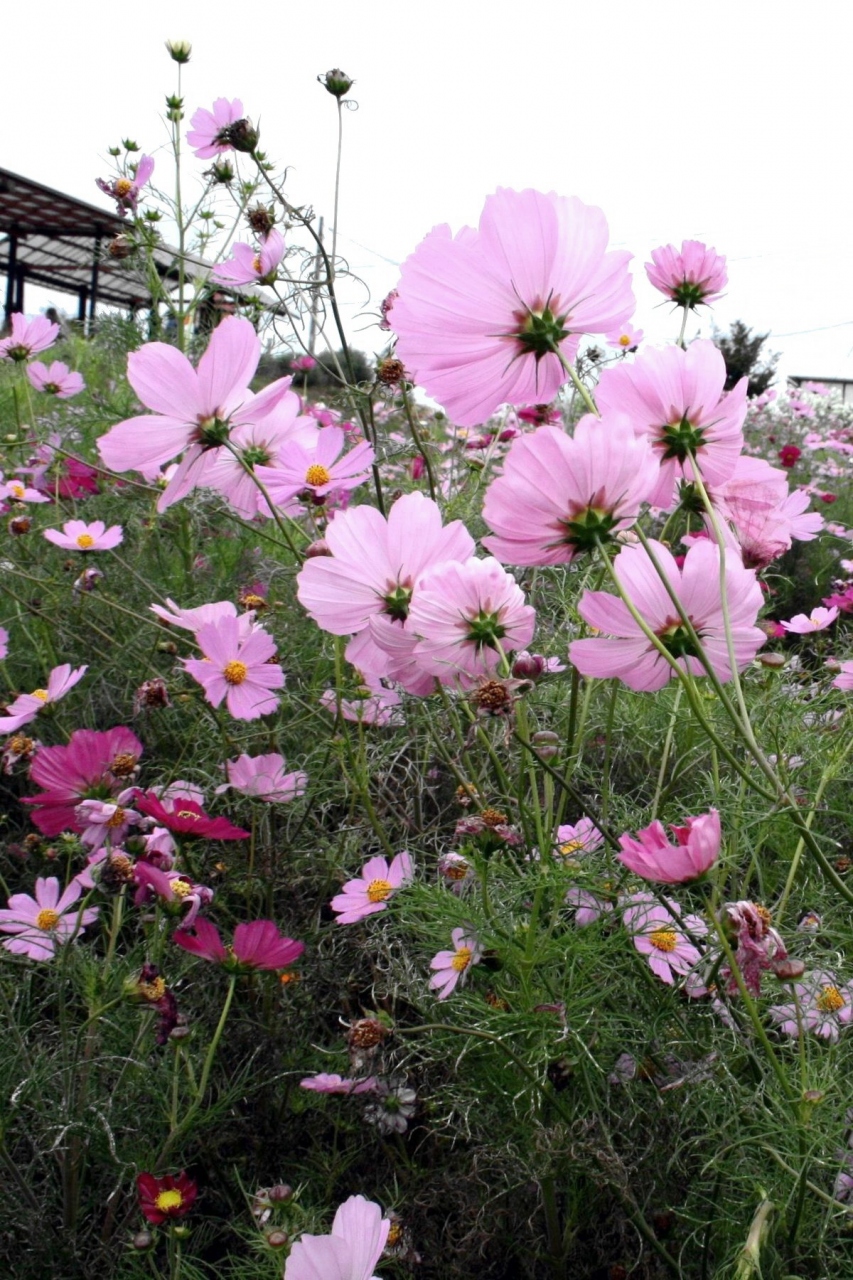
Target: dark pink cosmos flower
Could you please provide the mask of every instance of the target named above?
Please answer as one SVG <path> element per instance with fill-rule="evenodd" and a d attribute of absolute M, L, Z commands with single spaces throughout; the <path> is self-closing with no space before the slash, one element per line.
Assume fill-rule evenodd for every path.
<path fill-rule="evenodd" d="M 788 444 L 782 447 L 779 451 L 779 458 L 783 466 L 787 468 L 792 468 L 796 463 L 800 457 L 802 452 L 797 446 Z"/>
<path fill-rule="evenodd" d="M 185 1216 L 191 1210 L 196 1198 L 198 1189 L 197 1184 L 182 1170 L 177 1176 L 167 1175 L 159 1178 L 149 1173 L 140 1173 L 137 1178 L 137 1186 L 141 1210 L 146 1219 L 154 1225 L 161 1225 L 167 1220 Z"/>
<path fill-rule="evenodd" d="M 192 932 L 180 930 L 173 935 L 173 941 L 185 950 L 210 962 L 222 964 L 227 967 L 267 970 L 277 970 L 288 966 L 301 956 L 305 948 L 304 944 L 279 934 L 277 925 L 272 920 L 261 920 L 239 924 L 235 929 L 232 943 L 228 948 L 223 944 L 219 932 L 213 924 L 202 918 L 196 920 Z"/>
<path fill-rule="evenodd" d="M 230 133 L 232 127 L 244 121 L 243 103 L 240 99 L 231 100 L 221 97 L 214 101 L 212 112 L 202 108 L 198 109 L 191 118 L 192 129 L 187 133 L 187 142 L 199 159 L 208 159 L 233 149 Z"/>
<path fill-rule="evenodd" d="M 145 861 L 139 859 L 133 867 L 133 878 L 138 887 L 134 899 L 135 905 L 142 906 L 155 897 L 161 899 L 169 911 L 176 914 L 183 912 L 179 925 L 181 930 L 195 926 L 200 909 L 213 901 L 213 891 L 207 886 L 195 883 L 186 874 L 174 870 L 164 871 Z"/>
<path fill-rule="evenodd" d="M 143 746 L 130 729 L 120 726 L 107 731 L 77 730 L 72 734 L 68 744 L 39 749 L 31 766 L 30 775 L 33 781 L 46 789 L 37 795 L 23 798 L 23 803 L 38 806 L 33 814 L 33 822 L 45 835 L 54 836 L 67 829 L 80 832 L 84 829 L 76 815 L 76 807 L 85 799 L 108 800 L 123 790 L 132 775 L 143 752 Z"/>
<path fill-rule="evenodd" d="M 608 226 L 602 210 L 552 193 L 500 189 L 486 200 L 477 230 L 466 226 L 453 238 L 447 224 L 434 228 L 404 263 L 390 321 L 398 336 L 396 353 L 417 382 L 444 406 L 452 420 L 463 426 L 481 425 L 502 403 L 525 405 L 549 402 L 568 378 L 555 347 L 566 361 L 573 360 L 583 333 L 608 333 L 628 319 L 635 310 L 626 252 L 607 252 Z"/>
<path fill-rule="evenodd" d="M 0 360 L 5 359 L 20 362 L 27 360 L 30 356 L 41 352 L 53 345 L 59 335 L 60 325 L 51 322 L 44 316 L 38 316 L 28 321 L 23 313 L 14 313 L 11 318 L 11 334 L 0 341 Z"/>
<path fill-rule="evenodd" d="M 700 242 L 685 239 L 682 244 L 680 252 L 672 244 L 652 251 L 652 263 L 645 263 L 647 275 L 652 285 L 680 306 L 694 308 L 700 304 L 708 304 L 722 296 L 721 291 L 727 285 L 726 258 Z"/>
<path fill-rule="evenodd" d="M 70 371 L 67 365 L 59 361 L 52 362 L 49 367 L 38 360 L 27 366 L 26 374 L 29 382 L 35 389 L 55 396 L 59 399 L 71 398 L 84 390 L 85 384 L 81 374 Z"/>
<path fill-rule="evenodd" d="M 211 818 L 196 801 L 181 796 L 176 802 L 173 810 L 168 809 L 152 790 L 145 792 L 137 791 L 134 807 L 141 813 L 154 819 L 158 826 L 181 835 L 213 840 L 228 840 L 249 838 L 250 832 L 235 826 L 223 817 Z"/>

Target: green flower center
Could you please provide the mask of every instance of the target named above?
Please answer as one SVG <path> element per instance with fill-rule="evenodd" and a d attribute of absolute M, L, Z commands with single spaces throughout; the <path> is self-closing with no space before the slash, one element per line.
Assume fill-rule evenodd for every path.
<path fill-rule="evenodd" d="M 663 460 L 677 459 L 681 464 L 687 459 L 689 454 L 695 455 L 698 450 L 704 443 L 704 429 L 693 425 L 686 414 L 679 421 L 663 425 L 659 428 L 660 436 L 658 443 L 663 445 Z"/>
<path fill-rule="evenodd" d="M 506 634 L 506 630 L 497 614 L 481 612 L 474 618 L 468 621 L 469 630 L 465 639 L 474 643 L 477 649 L 487 648 L 498 649 L 498 643 Z"/>
<path fill-rule="evenodd" d="M 679 620 L 668 621 L 667 626 L 656 633 L 660 640 L 672 657 L 677 658 L 688 656 L 698 657 L 698 651 L 683 623 Z"/>
<path fill-rule="evenodd" d="M 565 324 L 569 319 L 568 313 L 560 314 L 560 299 L 550 297 L 545 304 L 537 304 L 523 311 L 514 312 L 514 317 L 519 321 L 519 328 L 511 334 L 520 348 L 520 354 L 527 355 L 532 354 L 538 361 L 547 354 L 552 353 L 569 335 L 571 331 Z"/>
<path fill-rule="evenodd" d="M 392 620 L 403 622 L 407 620 L 412 593 L 412 587 L 397 583 L 383 598 L 386 606 L 385 611 Z"/>

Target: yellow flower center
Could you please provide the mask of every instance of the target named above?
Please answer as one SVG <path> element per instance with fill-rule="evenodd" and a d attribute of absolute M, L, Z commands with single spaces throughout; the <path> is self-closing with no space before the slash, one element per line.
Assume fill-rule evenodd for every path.
<path fill-rule="evenodd" d="M 23 735 L 17 735 L 9 740 L 8 747 L 9 752 L 17 756 L 28 755 L 33 749 L 35 744 L 33 740 Z"/>
<path fill-rule="evenodd" d="M 582 840 L 574 839 L 559 845 L 559 853 L 564 857 L 569 857 L 573 854 L 584 849 L 584 843 Z"/>
<path fill-rule="evenodd" d="M 94 538 L 88 534 L 79 534 L 76 539 L 77 546 L 81 549 L 90 549 L 94 544 Z"/>
<path fill-rule="evenodd" d="M 190 882 L 185 879 L 179 878 L 171 882 L 171 889 L 175 897 L 182 899 L 188 896 L 192 891 L 192 886 Z"/>
<path fill-rule="evenodd" d="M 676 947 L 677 943 L 677 936 L 675 931 L 670 929 L 661 929 L 653 932 L 649 935 L 649 939 L 654 947 L 661 951 L 668 953 L 673 951 Z"/>
<path fill-rule="evenodd" d="M 126 196 L 132 190 L 132 182 L 126 178 L 121 178 L 116 181 L 115 188 L 116 195 L 120 197 Z"/>
<path fill-rule="evenodd" d="M 228 683 L 232 685 L 239 685 L 244 682 L 248 674 L 248 668 L 246 664 L 238 660 L 231 660 L 225 666 L 223 672 L 225 678 Z"/>
<path fill-rule="evenodd" d="M 266 601 L 264 597 L 253 593 L 247 593 L 241 597 L 241 603 L 244 608 L 249 609 L 261 609 L 266 607 Z"/>
<path fill-rule="evenodd" d="M 38 688 L 33 691 L 31 696 L 36 698 L 43 702 L 47 702 L 49 696 L 48 691 L 42 688 Z"/>
<path fill-rule="evenodd" d="M 53 910 L 45 908 L 39 911 L 35 923 L 37 928 L 44 931 L 51 931 L 55 929 L 60 920 L 60 914 Z"/>
<path fill-rule="evenodd" d="M 177 1189 L 170 1189 L 159 1192 L 155 1201 L 156 1206 L 160 1211 L 165 1213 L 180 1208 L 183 1202 L 182 1193 Z"/>
<path fill-rule="evenodd" d="M 25 491 L 24 486 L 16 482 L 10 482 L 9 486 L 12 496 L 13 496 L 19 499 L 23 497 Z"/>
<path fill-rule="evenodd" d="M 631 345 L 631 341 L 630 337 L 626 334 L 622 334 L 619 338 L 619 345 L 624 347 L 628 347 Z"/>
<path fill-rule="evenodd" d="M 111 829 L 115 829 L 119 827 L 124 823 L 126 816 L 126 810 L 117 805 L 114 813 L 107 821 L 106 826 Z"/>
<path fill-rule="evenodd" d="M 844 1007 L 846 1002 L 836 986 L 830 985 L 823 986 L 821 995 L 817 999 L 816 1003 L 818 1009 L 823 1013 L 835 1013 Z"/>
<path fill-rule="evenodd" d="M 466 861 L 465 863 L 454 863 L 447 866 L 444 872 L 445 878 L 451 881 L 459 881 L 464 879 L 467 875 L 469 869 L 469 865 Z"/>
<path fill-rule="evenodd" d="M 154 1003 L 162 999 L 166 992 L 166 984 L 162 975 L 148 982 L 143 981 L 138 984 L 138 991 L 141 997 L 147 1001 Z"/>
<path fill-rule="evenodd" d="M 451 968 L 460 973 L 467 969 L 471 962 L 472 952 L 471 948 L 463 946 L 458 948 L 455 955 L 451 961 Z"/>
<path fill-rule="evenodd" d="M 260 255 L 256 255 L 253 259 L 252 265 L 253 269 L 256 273 L 261 274 L 261 262 Z"/>
<path fill-rule="evenodd" d="M 200 815 L 193 811 L 185 810 L 179 810 L 176 815 L 179 819 L 196 821 L 199 820 Z"/>
<path fill-rule="evenodd" d="M 375 879 L 368 883 L 367 891 L 367 895 L 370 902 L 373 903 L 387 900 L 390 896 L 393 888 L 389 881 L 382 879 Z"/>
<path fill-rule="evenodd" d="M 329 471 L 323 466 L 319 464 L 313 464 L 308 469 L 306 473 L 306 484 L 313 486 L 320 486 L 328 484 L 331 479 Z"/>

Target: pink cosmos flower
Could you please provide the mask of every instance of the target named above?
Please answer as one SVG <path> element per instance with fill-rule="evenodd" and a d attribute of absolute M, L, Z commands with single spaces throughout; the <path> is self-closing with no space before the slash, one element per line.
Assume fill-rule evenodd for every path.
<path fill-rule="evenodd" d="M 30 694 L 19 695 L 6 709 L 6 716 L 0 716 L 0 734 L 12 732 L 35 718 L 38 713 L 47 705 L 57 702 L 79 682 L 88 670 L 88 666 L 84 665 L 72 671 L 70 663 L 53 668 L 48 678 L 47 688 L 36 689 Z"/>
<path fill-rule="evenodd" d="M 378 1082 L 377 1077 L 373 1076 L 361 1079 L 350 1079 L 342 1078 L 339 1074 L 319 1073 L 314 1076 L 305 1078 L 300 1081 L 300 1087 L 315 1092 L 333 1094 L 358 1094 L 374 1092 Z"/>
<path fill-rule="evenodd" d="M 366 630 L 372 617 L 383 617 L 400 625 L 407 617 L 416 582 L 429 567 L 450 560 L 465 560 L 474 553 L 474 541 L 459 519 L 443 527 L 439 506 L 419 492 L 402 496 L 393 504 L 386 520 L 374 507 L 362 506 L 336 514 L 324 533 L 330 555 L 308 559 L 297 576 L 297 594 L 301 604 L 322 629 L 341 636 Z"/>
<path fill-rule="evenodd" d="M 173 941 L 185 950 L 210 962 L 222 964 L 226 967 L 267 970 L 275 970 L 290 966 L 304 951 L 304 944 L 279 934 L 277 925 L 269 919 L 242 923 L 236 926 L 230 947 L 226 948 L 216 927 L 206 919 L 200 918 L 194 922 L 192 934 L 181 929 L 173 935 Z"/>
<path fill-rule="evenodd" d="M 59 361 L 52 362 L 49 367 L 38 360 L 27 366 L 26 373 L 28 380 L 35 390 L 54 395 L 59 399 L 70 398 L 85 390 L 85 383 L 80 373 L 70 371 L 67 365 Z"/>
<path fill-rule="evenodd" d="M 787 621 L 781 621 L 779 625 L 788 632 L 803 635 L 828 628 L 839 616 L 839 609 L 835 607 L 828 609 L 821 607 L 815 607 L 809 615 L 799 614 Z"/>
<path fill-rule="evenodd" d="M 424 574 L 413 597 L 406 629 L 419 638 L 413 655 L 424 670 L 444 679 L 451 679 L 460 672 L 475 676 L 488 674 L 495 670 L 504 654 L 527 646 L 532 638 L 535 626 L 535 610 L 524 602 L 524 594 L 513 577 L 492 557 L 481 560 L 473 557 L 463 562 L 448 562 Z"/>
<path fill-rule="evenodd" d="M 133 877 L 138 887 L 134 900 L 136 906 L 143 906 L 155 897 L 160 899 L 173 913 L 184 912 L 179 923 L 179 930 L 196 926 L 199 911 L 213 900 L 213 890 L 208 887 L 194 882 L 184 873 L 174 870 L 164 871 L 141 859 L 133 867 Z"/>
<path fill-rule="evenodd" d="M 228 782 L 216 788 L 216 795 L 233 788 L 249 797 L 273 803 L 286 803 L 304 794 L 308 779 L 304 772 L 286 772 L 286 760 L 281 754 L 272 753 L 253 757 L 247 754 L 240 755 L 237 760 L 226 762 Z"/>
<path fill-rule="evenodd" d="M 171 598 L 166 597 L 166 607 L 154 604 L 149 607 L 160 619 L 171 625 L 190 631 L 196 632 L 207 623 L 216 622 L 225 617 L 238 618 L 241 624 L 241 635 L 247 636 L 254 628 L 254 611 L 248 611 L 239 615 L 235 604 L 231 601 L 218 601 L 187 609 L 181 608 Z"/>
<path fill-rule="evenodd" d="M 72 881 L 60 896 L 59 881 L 54 877 L 36 879 L 34 898 L 27 894 L 15 894 L 10 897 L 6 908 L 0 910 L 0 931 L 14 936 L 3 940 L 2 947 L 15 954 L 22 954 L 34 960 L 52 960 L 58 946 L 95 921 L 98 915 L 98 908 L 87 908 L 81 912 L 75 905 L 83 892 L 80 884 Z"/>
<path fill-rule="evenodd" d="M 682 244 L 680 253 L 673 244 L 651 251 L 652 262 L 645 264 L 647 275 L 652 285 L 680 306 L 694 308 L 700 304 L 709 304 L 722 296 L 721 291 L 727 285 L 726 258 L 698 241 L 686 240 Z"/>
<path fill-rule="evenodd" d="M 377 856 L 370 859 L 363 865 L 359 878 L 348 881 L 343 887 L 343 891 L 332 899 L 331 907 L 337 914 L 337 924 L 352 924 L 370 915 L 385 910 L 389 899 L 404 885 L 411 881 L 414 875 L 414 867 L 410 856 L 406 851 L 397 854 L 389 864 L 385 858 Z"/>
<path fill-rule="evenodd" d="M 242 100 L 237 99 L 230 101 L 223 97 L 215 100 L 212 112 L 202 108 L 198 109 L 191 118 L 192 129 L 187 133 L 187 142 L 199 159 L 207 159 L 233 149 L 229 134 L 232 127 L 244 120 Z"/>
<path fill-rule="evenodd" d="M 832 682 L 832 686 L 843 691 L 849 691 L 853 690 L 853 660 L 839 663 L 840 673 Z"/>
<path fill-rule="evenodd" d="M 608 333 L 628 319 L 634 310 L 626 252 L 607 252 L 608 226 L 601 210 L 553 193 L 500 189 L 486 200 L 478 229 L 465 227 L 453 238 L 447 225 L 436 227 L 404 263 L 390 321 L 399 336 L 396 352 L 416 381 L 437 399 L 455 422 L 466 427 L 483 423 L 503 402 L 525 405 L 549 402 L 568 378 L 555 349 L 568 361 L 574 360 L 582 333 Z"/>
<path fill-rule="evenodd" d="M 340 713 L 343 719 L 351 722 L 383 727 L 404 722 L 400 711 L 401 697 L 397 690 L 384 688 L 380 682 L 366 678 L 364 688 L 364 697 L 356 699 L 340 699 Z M 338 698 L 335 690 L 325 690 L 321 696 L 320 703 L 324 710 L 333 715 L 337 714 L 338 706 Z"/>
<path fill-rule="evenodd" d="M 4 628 L 0 627 L 0 660 L 4 659 L 8 653 L 8 631 Z"/>
<path fill-rule="evenodd" d="M 605 837 L 589 817 L 583 817 L 575 824 L 564 824 L 557 827 L 554 855 L 562 859 L 571 859 L 578 854 L 591 852 L 602 846 Z"/>
<path fill-rule="evenodd" d="M 238 513 L 248 519 L 258 515 L 268 519 L 271 515 L 270 504 L 256 481 L 256 469 L 259 480 L 261 468 L 276 464 L 283 447 L 292 443 L 309 448 L 315 443 L 317 436 L 316 423 L 312 417 L 301 412 L 301 399 L 291 390 L 276 403 L 275 412 L 259 423 L 235 427 L 231 434 L 229 449 L 220 449 L 211 454 L 203 479 L 204 486 L 220 493 Z M 285 501 L 281 506 L 285 513 L 297 516 L 302 513 L 298 503 Z M 290 383 L 290 377 L 281 381 Z"/>
<path fill-rule="evenodd" d="M 709 491 L 709 496 L 721 515 L 733 526 L 736 543 L 745 567 L 764 568 L 790 547 L 793 540 L 813 540 L 825 524 L 819 513 L 808 512 L 809 494 L 802 488 L 789 493 L 786 475 L 763 460 L 741 455 L 729 480 Z"/>
<path fill-rule="evenodd" d="M 635 351 L 644 338 L 644 331 L 633 327 L 629 324 L 623 324 L 621 327 L 605 335 L 607 344 L 622 351 Z"/>
<path fill-rule="evenodd" d="M 128 419 L 111 428 L 97 443 L 104 464 L 114 471 L 137 470 L 153 478 L 163 465 L 182 453 L 184 457 L 159 500 L 158 510 L 163 511 L 197 485 L 205 484 L 205 475 L 233 428 L 265 420 L 289 392 L 290 379 L 278 379 L 254 396 L 248 388 L 260 358 L 260 343 L 252 324 L 242 317 L 227 317 L 216 327 L 196 370 L 178 349 L 166 343 L 149 343 L 128 356 L 128 379 L 141 402 L 154 413 Z"/>
<path fill-rule="evenodd" d="M 650 968 L 661 980 L 670 985 L 674 983 L 676 975 L 684 975 L 701 960 L 701 953 L 678 927 L 679 922 L 695 936 L 704 936 L 708 929 L 701 917 L 694 915 L 681 916 L 677 904 L 670 901 L 671 912 L 649 895 L 638 894 L 623 911 L 623 921 L 631 934 L 636 950 L 647 957 Z"/>
<path fill-rule="evenodd" d="M 307 354 L 295 358 L 291 360 L 290 365 L 291 369 L 301 372 L 308 372 L 316 366 L 317 362 L 315 358 Z"/>
<path fill-rule="evenodd" d="M 143 745 L 127 727 L 119 726 L 106 731 L 75 730 L 67 744 L 40 748 L 31 764 L 30 775 L 33 781 L 47 789 L 35 796 L 23 798 L 23 803 L 38 806 L 33 814 L 33 822 L 47 837 L 55 836 L 68 829 L 80 832 L 82 828 L 76 814 L 76 806 L 85 799 L 109 799 L 121 791 L 132 777 L 143 752 Z"/>
<path fill-rule="evenodd" d="M 432 960 L 430 966 L 435 972 L 430 980 L 429 988 L 438 992 L 438 999 L 443 1000 L 449 997 L 458 985 L 466 980 L 469 969 L 482 958 L 482 948 L 475 936 L 466 934 L 465 928 L 455 928 L 451 933 L 454 950 L 440 951 Z"/>
<path fill-rule="evenodd" d="M 807 975 L 806 980 L 793 984 L 799 1006 L 803 1028 L 831 1042 L 837 1042 L 841 1028 L 850 1024 L 853 1013 L 853 983 L 840 984 L 835 976 L 827 971 L 816 970 Z M 799 1025 L 797 1004 L 793 1002 L 786 1004 L 772 1006 L 768 1011 L 783 1033 L 795 1037 L 799 1035 Z"/>
<path fill-rule="evenodd" d="M 270 691 L 284 687 L 285 676 L 281 666 L 269 661 L 277 651 L 272 636 L 258 626 L 247 636 L 243 635 L 237 618 L 222 617 L 201 627 L 196 635 L 196 640 L 204 655 L 204 659 L 185 659 L 183 666 L 204 688 L 207 701 L 216 708 L 225 700 L 229 714 L 236 719 L 251 720 L 274 712 L 279 705 L 278 698 Z"/>
<path fill-rule="evenodd" d="M 729 393 L 723 394 L 727 368 L 720 350 L 709 340 L 695 340 L 685 351 L 677 346 L 642 351 L 634 362 L 603 370 L 596 394 L 600 410 L 628 415 L 638 435 L 647 435 L 660 462 L 659 482 L 650 498 L 652 505 L 667 509 L 673 503 L 677 478 L 693 479 L 691 454 L 695 457 L 703 481 L 708 485 L 721 485 L 733 475 L 743 444 L 742 428 L 746 412 L 747 379 L 743 377 Z"/>
<path fill-rule="evenodd" d="M 137 788 L 127 788 L 116 796 L 115 800 L 110 802 L 94 799 L 82 801 L 76 808 L 75 813 L 81 828 L 81 843 L 85 846 L 96 850 L 108 845 L 113 849 L 121 843 L 132 827 L 137 826 L 143 818 L 131 808 L 137 793 Z"/>
<path fill-rule="evenodd" d="M 131 176 L 122 176 L 110 181 L 96 178 L 96 185 L 106 194 L 116 200 L 118 213 L 122 216 L 126 216 L 127 212 L 136 212 L 141 189 L 149 182 L 155 166 L 154 158 L 143 154 L 138 163 L 132 171 Z"/>
<path fill-rule="evenodd" d="M 349 1198 L 337 1210 L 330 1235 L 317 1236 L 309 1234 L 301 1235 L 292 1248 L 285 1267 L 284 1280 L 378 1280 L 373 1274 L 375 1266 L 384 1249 L 391 1226 L 390 1219 L 383 1218 L 380 1207 L 357 1194 Z"/>
<path fill-rule="evenodd" d="M 618 838 L 622 852 L 618 853 L 619 860 L 631 870 L 646 880 L 667 884 L 682 883 L 698 878 L 716 862 L 721 846 L 721 829 L 718 811 L 712 808 L 707 814 L 686 818 L 686 827 L 671 826 L 677 842 L 674 847 L 668 840 L 662 823 L 656 820 L 646 828 L 638 831 L 636 839 L 627 833 Z"/>
<path fill-rule="evenodd" d="M 599 678 L 615 677 L 636 691 L 656 691 L 673 678 L 673 669 L 647 639 L 622 600 L 602 591 L 585 592 L 577 609 L 583 620 L 605 635 L 571 642 L 569 649 L 570 660 L 583 675 Z M 731 679 L 719 585 L 719 548 L 708 541 L 698 542 L 688 550 L 681 569 L 663 544 L 651 541 L 652 550 L 698 636 L 715 673 L 723 683 Z M 641 616 L 681 667 L 693 675 L 702 675 L 705 670 L 664 586 L 652 566 L 644 547 L 624 547 L 613 563 L 620 584 Z M 765 633 L 755 625 L 762 603 L 762 592 L 753 570 L 744 570 L 731 551 L 726 557 L 725 581 L 737 670 L 744 669 L 767 639 Z"/>
<path fill-rule="evenodd" d="M 28 320 L 22 313 L 14 313 L 11 317 L 11 334 L 0 340 L 0 358 L 20 362 L 51 347 L 59 336 L 60 326 L 41 315 Z"/>
<path fill-rule="evenodd" d="M 257 466 L 257 475 L 265 486 L 274 504 L 280 506 L 301 493 L 308 491 L 316 501 L 336 490 L 350 491 L 368 480 L 375 454 L 372 446 L 366 441 L 362 441 L 341 457 L 339 456 L 346 442 L 346 433 L 340 428 L 332 426 L 321 429 L 317 434 L 312 448 L 294 440 L 283 443 L 274 466 Z"/>
<path fill-rule="evenodd" d="M 49 542 L 63 549 L 87 552 L 112 549 L 123 541 L 123 529 L 118 524 L 107 528 L 101 520 L 89 523 L 79 520 L 72 520 L 65 523 L 62 532 L 55 529 L 44 530 L 43 535 Z"/>
<path fill-rule="evenodd" d="M 50 498 L 36 489 L 27 487 L 20 479 L 14 478 L 0 483 L 0 500 L 23 503 L 30 502 L 39 504 L 49 502 Z"/>
<path fill-rule="evenodd" d="M 612 900 L 579 887 L 575 886 L 568 890 L 565 896 L 565 902 L 567 906 L 575 910 L 574 923 L 580 927 L 584 927 L 594 922 L 602 916 L 613 912 L 614 904 Z"/>
<path fill-rule="evenodd" d="M 643 502 L 649 499 L 658 482 L 659 464 L 646 438 L 636 436 L 628 419 L 613 415 L 602 421 L 588 414 L 577 423 L 573 438 L 557 427 L 543 426 L 513 442 L 504 461 L 502 473 L 488 486 L 483 509 L 483 518 L 497 536 L 488 536 L 481 541 L 503 563 L 525 566 L 570 563 L 579 553 L 596 548 L 597 541 L 608 542 L 635 522 Z"/>
<path fill-rule="evenodd" d="M 270 284 L 276 279 L 276 270 L 284 255 L 285 245 L 283 238 L 276 228 L 272 228 L 257 249 L 247 243 L 234 243 L 231 258 L 213 268 L 210 279 L 221 283 L 242 285 L 251 284 Z"/>

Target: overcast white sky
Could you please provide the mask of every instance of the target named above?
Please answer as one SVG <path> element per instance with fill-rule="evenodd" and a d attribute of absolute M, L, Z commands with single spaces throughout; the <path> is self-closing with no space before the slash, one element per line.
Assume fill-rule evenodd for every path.
<path fill-rule="evenodd" d="M 125 7 L 106 0 L 41 0 L 37 10 L 9 3 L 2 18 L 4 98 L 2 165 L 108 208 L 93 179 L 107 174 L 106 147 L 129 135 L 156 157 L 167 136 L 160 116 L 175 75 L 162 41 L 183 36 L 193 40 L 193 61 L 183 70 L 187 117 L 219 96 L 241 97 L 272 159 L 290 169 L 288 192 L 295 203 L 309 202 L 331 222 L 336 122 L 334 102 L 315 81 L 316 74 L 338 65 L 354 77 L 359 110 L 346 116 L 339 246 L 378 302 L 396 281 L 397 265 L 435 223 L 476 223 L 484 198 L 499 185 L 558 191 L 604 208 L 614 244 L 635 253 L 636 323 L 653 339 L 673 339 L 676 323 L 645 279 L 643 264 L 654 246 L 700 238 L 729 257 L 729 291 L 712 314 L 721 329 L 737 318 L 772 335 L 769 347 L 783 353 L 781 373 L 853 377 L 853 165 L 850 136 L 853 71 L 853 5 L 847 0 L 819 0 L 808 5 L 790 0 L 720 0 L 708 5 L 675 0 L 543 0 L 519 5 L 505 0 L 354 0 L 233 6 L 220 0 L 153 0 Z M 365 350 L 380 350 L 383 335 L 371 329 L 355 339 Z"/>

